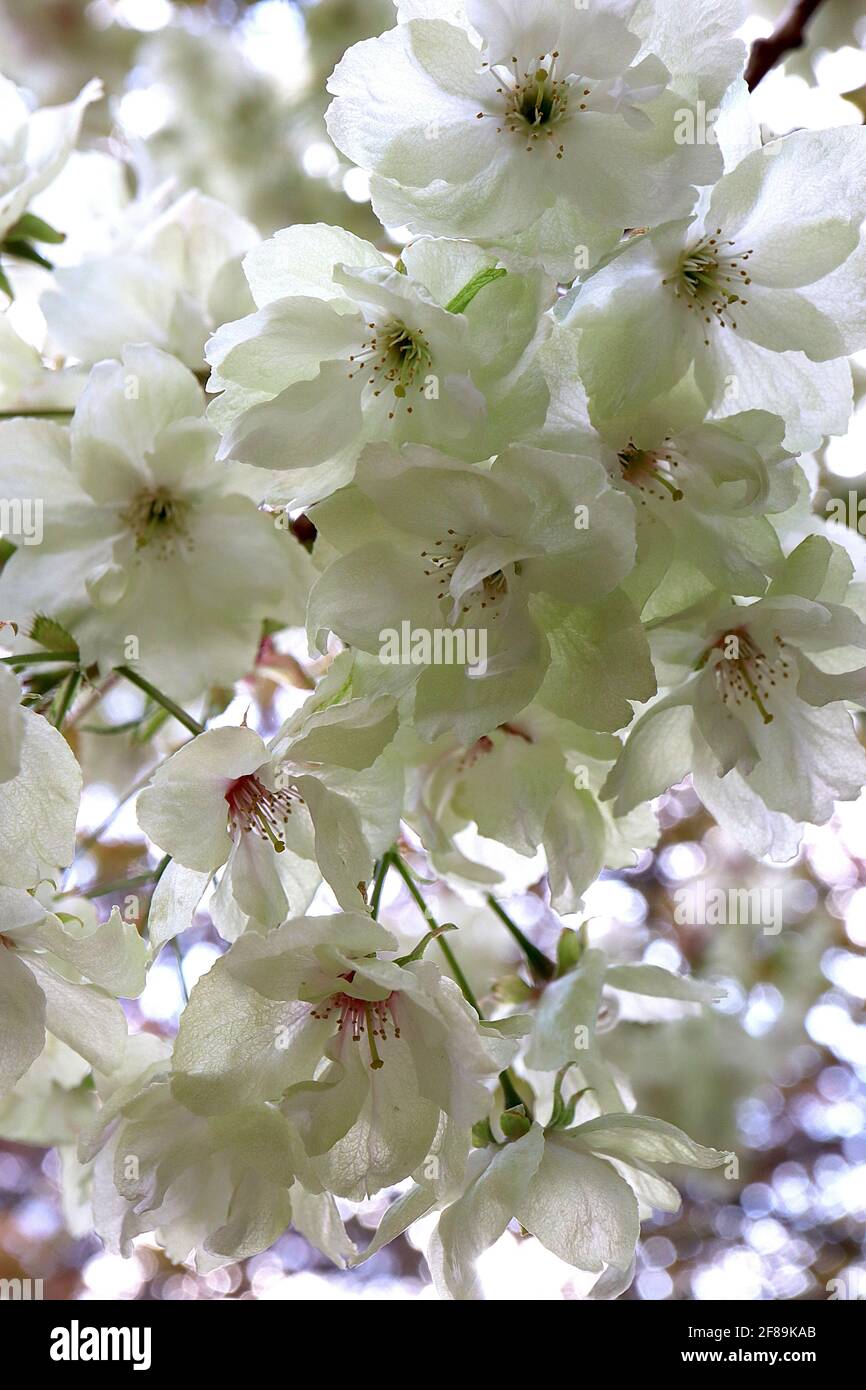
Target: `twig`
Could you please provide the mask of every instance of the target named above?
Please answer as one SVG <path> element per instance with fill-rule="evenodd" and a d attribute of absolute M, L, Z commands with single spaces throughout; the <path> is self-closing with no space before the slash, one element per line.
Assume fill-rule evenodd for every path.
<path fill-rule="evenodd" d="M 453 976 L 468 1004 L 475 1010 L 479 1020 L 483 1022 L 483 1015 L 477 1000 L 465 975 L 450 946 L 416 885 L 410 869 L 393 846 L 387 855 L 387 865 L 394 867 L 401 877 L 415 903 L 428 926 L 430 938 L 436 940 L 451 969 Z M 517 1089 L 510 1069 L 506 1068 L 499 1077 L 506 1105 L 509 1109 L 524 1105 L 523 1100 Z"/>
<path fill-rule="evenodd" d="M 749 90 L 753 90 L 774 66 L 789 52 L 801 48 L 806 42 L 806 26 L 823 0 L 795 0 L 772 33 L 767 37 L 754 40 L 744 76 Z"/>
<path fill-rule="evenodd" d="M 74 702 L 82 677 L 79 669 L 73 667 L 66 678 L 56 703 L 56 708 L 53 718 L 53 722 L 56 728 L 61 729 L 66 718 Z"/>
<path fill-rule="evenodd" d="M 556 973 L 556 964 L 530 941 L 506 912 L 491 893 L 486 894 L 488 904 L 512 936 L 524 954 L 533 972 L 539 979 L 547 981 L 552 980 Z"/>
<path fill-rule="evenodd" d="M 198 735 L 204 732 L 204 726 L 197 721 L 165 694 L 128 666 L 120 666 L 115 668 L 115 672 L 136 686 L 157 703 L 194 735 Z"/>

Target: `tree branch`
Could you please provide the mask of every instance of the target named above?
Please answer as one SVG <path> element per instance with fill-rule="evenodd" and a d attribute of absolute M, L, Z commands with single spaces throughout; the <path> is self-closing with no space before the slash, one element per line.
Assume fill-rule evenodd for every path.
<path fill-rule="evenodd" d="M 821 4 L 823 0 L 795 0 L 770 36 L 754 40 L 744 76 L 749 90 L 753 90 L 774 66 L 789 52 L 801 48 L 806 41 L 805 29 L 809 21 Z"/>

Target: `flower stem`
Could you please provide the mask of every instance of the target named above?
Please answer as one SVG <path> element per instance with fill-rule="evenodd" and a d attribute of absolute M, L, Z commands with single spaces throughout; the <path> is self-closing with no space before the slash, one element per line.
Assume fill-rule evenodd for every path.
<path fill-rule="evenodd" d="M 506 1108 L 511 1109 L 523 1105 L 525 1110 L 528 1108 L 514 1085 L 510 1069 L 507 1069 L 500 1073 L 499 1079 L 503 1092 Z"/>
<path fill-rule="evenodd" d="M 185 1004 L 189 1004 L 189 993 L 187 987 L 183 970 L 183 964 L 184 956 L 176 937 L 172 938 L 171 945 L 176 958 L 178 977 Z"/>
<path fill-rule="evenodd" d="M 534 974 L 541 979 L 547 981 L 552 980 L 556 973 L 556 964 L 532 943 L 491 894 L 487 894 L 487 902 L 522 950 Z"/>
<path fill-rule="evenodd" d="M 392 851 L 388 849 L 377 864 L 375 870 L 370 905 L 371 914 L 374 920 L 378 919 L 381 897 L 386 876 L 392 860 Z"/>
<path fill-rule="evenodd" d="M 23 666 L 39 664 L 58 663 L 77 664 L 77 654 L 67 651 L 65 652 L 44 652 L 22 653 L 0 658 L 0 663 L 15 666 Z"/>
<path fill-rule="evenodd" d="M 150 893 L 139 928 L 139 934 L 149 941 L 149 920 L 153 899 L 158 885 L 162 877 L 172 860 L 172 855 L 166 854 L 159 862 L 153 874 L 153 880 Z"/>
<path fill-rule="evenodd" d="M 0 411 L 0 419 L 11 419 L 26 418 L 66 419 L 71 418 L 74 413 L 72 409 L 64 410 L 31 410 L 23 409 L 18 411 Z"/>
<path fill-rule="evenodd" d="M 153 869 L 128 878 L 98 883 L 87 889 L 69 888 L 56 895 L 59 898 L 75 896 L 91 899 L 99 898 L 125 889 L 143 886 L 152 882 L 162 871 L 158 869 Z"/>
<path fill-rule="evenodd" d="M 466 1000 L 476 1011 L 480 1020 L 483 1018 L 477 999 L 448 942 L 439 933 L 440 929 L 416 885 L 409 869 L 395 849 L 389 852 L 391 862 L 404 881 L 416 905 L 424 918 L 430 931 L 437 933 L 437 943 L 442 951 Z"/>
<path fill-rule="evenodd" d="M 62 687 L 57 704 L 57 708 L 52 721 L 57 729 L 61 729 L 74 701 L 82 678 L 79 668 L 73 668 L 69 672 Z"/>
<path fill-rule="evenodd" d="M 197 721 L 177 704 L 143 677 L 127 666 L 120 666 L 115 669 L 117 673 L 139 688 L 193 734 L 197 735 L 204 732 L 204 726 Z"/>
<path fill-rule="evenodd" d="M 449 944 L 441 934 L 441 929 L 436 922 L 415 883 L 408 868 L 397 851 L 393 849 L 387 852 L 386 857 L 401 876 L 429 928 L 431 933 L 436 933 L 436 940 L 466 1000 L 478 1015 L 479 1023 L 484 1021 L 480 1007 L 472 989 Z M 499 1078 L 507 1109 L 525 1104 L 517 1090 L 510 1069 L 506 1069 L 500 1074 Z"/>

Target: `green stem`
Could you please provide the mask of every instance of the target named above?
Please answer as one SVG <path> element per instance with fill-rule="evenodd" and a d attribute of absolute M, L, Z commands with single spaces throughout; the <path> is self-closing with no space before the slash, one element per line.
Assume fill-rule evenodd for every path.
<path fill-rule="evenodd" d="M 547 981 L 553 979 L 556 973 L 556 964 L 530 941 L 491 894 L 487 894 L 487 902 L 525 954 L 527 960 L 534 974 L 541 979 Z"/>
<path fill-rule="evenodd" d="M 510 1068 L 500 1073 L 499 1079 L 503 1092 L 506 1108 L 511 1109 L 520 1106 L 528 1108 L 514 1085 Z"/>
<path fill-rule="evenodd" d="M 436 922 L 415 883 L 408 868 L 396 850 L 392 849 L 388 854 L 390 861 L 403 879 L 415 903 L 432 933 L 436 933 L 436 940 L 466 1000 L 476 1012 L 480 1023 L 484 1021 L 482 1012 L 472 989 L 449 944 L 441 933 L 441 929 Z M 523 1101 L 516 1088 L 510 1069 L 506 1069 L 501 1073 L 499 1078 L 507 1108 L 523 1105 Z"/>
<path fill-rule="evenodd" d="M 71 418 L 74 413 L 72 409 L 66 410 L 23 410 L 17 411 L 0 411 L 0 419 L 35 418 L 62 418 L 66 419 Z"/>
<path fill-rule="evenodd" d="M 55 663 L 61 662 L 69 664 L 77 663 L 78 659 L 77 654 L 68 652 L 45 652 L 23 653 L 1 658 L 0 662 L 15 666 L 19 665 L 24 666 L 29 665 Z"/>
<path fill-rule="evenodd" d="M 53 721 L 55 727 L 61 729 L 73 703 L 82 678 L 80 670 L 74 667 L 69 673 L 60 692 L 57 708 Z"/>
<path fill-rule="evenodd" d="M 380 903 L 385 879 L 392 860 L 392 852 L 388 849 L 376 866 L 370 904 L 370 910 L 374 921 L 378 918 Z"/>
<path fill-rule="evenodd" d="M 204 732 L 204 726 L 197 721 L 171 699 L 155 687 L 143 677 L 127 666 L 118 666 L 115 671 L 141 690 L 162 707 L 195 736 Z"/>
<path fill-rule="evenodd" d="M 130 888 L 140 887 L 152 883 L 157 875 L 157 870 L 151 870 L 128 878 L 101 883 L 98 883 L 90 888 L 83 890 L 76 888 L 65 890 L 55 896 L 58 898 L 77 896 L 87 898 L 98 898 Z"/>
<path fill-rule="evenodd" d="M 162 876 L 171 862 L 172 856 L 167 853 L 158 864 L 153 875 L 153 882 L 151 892 L 143 918 L 140 927 L 140 931 L 141 935 L 149 937 L 148 927 L 150 911 L 154 894 Z"/>
<path fill-rule="evenodd" d="M 176 957 L 179 981 L 185 1003 L 189 1004 L 189 995 L 183 971 L 183 956 L 177 938 L 172 938 L 171 945 Z"/>
<path fill-rule="evenodd" d="M 439 933 L 440 929 L 416 885 L 407 866 L 397 852 L 393 850 L 389 852 L 392 864 L 402 878 L 431 932 L 437 933 L 437 942 L 444 955 L 465 998 L 478 1014 L 479 1020 L 483 1017 L 477 999 L 448 942 Z"/>

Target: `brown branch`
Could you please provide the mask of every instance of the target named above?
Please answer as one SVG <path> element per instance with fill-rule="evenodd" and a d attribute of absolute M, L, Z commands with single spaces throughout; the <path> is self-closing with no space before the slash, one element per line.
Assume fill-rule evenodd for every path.
<path fill-rule="evenodd" d="M 774 66 L 789 52 L 801 48 L 806 42 L 805 30 L 809 21 L 821 4 L 823 0 L 795 0 L 790 8 L 780 21 L 773 33 L 765 38 L 759 38 L 753 43 L 744 76 L 749 90 L 753 90 Z"/>

